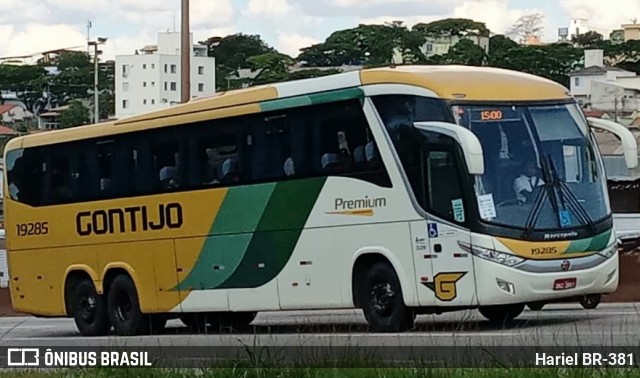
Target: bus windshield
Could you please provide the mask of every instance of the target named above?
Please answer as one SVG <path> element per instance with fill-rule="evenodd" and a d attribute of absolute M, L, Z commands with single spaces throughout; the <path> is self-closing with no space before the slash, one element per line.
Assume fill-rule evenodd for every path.
<path fill-rule="evenodd" d="M 453 106 L 453 112 L 459 125 L 469 128 L 480 139 L 484 153 L 485 174 L 475 179 L 475 190 L 481 218 L 488 223 L 531 231 L 591 227 L 611 214 L 608 202 L 604 169 L 586 122 L 575 104 L 559 104 L 555 105 L 517 106 Z"/>

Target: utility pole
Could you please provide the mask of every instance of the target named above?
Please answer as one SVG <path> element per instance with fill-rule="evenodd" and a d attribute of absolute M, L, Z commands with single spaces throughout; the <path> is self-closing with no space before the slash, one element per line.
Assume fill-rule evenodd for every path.
<path fill-rule="evenodd" d="M 88 43 L 87 50 L 87 54 L 90 54 L 90 31 L 92 27 L 92 23 L 91 20 L 88 20 L 87 25 L 87 45 Z"/>
<path fill-rule="evenodd" d="M 181 13 L 182 17 L 181 30 L 181 103 L 187 103 L 190 99 L 191 95 L 190 80 L 191 73 L 190 64 L 191 53 L 190 38 L 189 0 L 182 0 L 182 6 Z"/>
<path fill-rule="evenodd" d="M 94 46 L 94 123 L 98 124 L 100 119 L 99 104 L 99 93 L 98 89 L 99 79 L 99 66 L 98 62 L 99 56 L 102 52 L 98 50 L 98 46 L 107 42 L 107 38 L 103 38 L 99 37 L 101 38 L 97 38 L 97 41 L 89 41 L 89 47 Z"/>

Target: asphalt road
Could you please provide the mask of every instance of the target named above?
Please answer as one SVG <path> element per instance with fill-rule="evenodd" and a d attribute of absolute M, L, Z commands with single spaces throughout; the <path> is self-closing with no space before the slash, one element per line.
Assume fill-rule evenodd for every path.
<path fill-rule="evenodd" d="M 441 315 L 424 315 L 418 317 L 415 331 L 399 334 L 373 334 L 368 332 L 364 318 L 359 311 L 338 311 L 261 313 L 247 331 L 231 334 L 190 334 L 179 320 L 172 320 L 163 334 L 139 337 L 108 337 L 86 338 L 79 335 L 72 319 L 41 319 L 28 317 L 14 318 L 0 318 L 0 345 L 25 347 L 36 346 L 163 346 L 222 346 L 227 347 L 248 345 L 259 346 L 347 346 L 452 346 L 461 345 L 500 346 L 640 346 L 640 304 L 602 304 L 594 310 L 586 310 L 575 304 L 560 304 L 546 306 L 542 311 L 535 312 L 527 310 L 508 328 L 492 326 L 476 311 L 466 311 Z"/>

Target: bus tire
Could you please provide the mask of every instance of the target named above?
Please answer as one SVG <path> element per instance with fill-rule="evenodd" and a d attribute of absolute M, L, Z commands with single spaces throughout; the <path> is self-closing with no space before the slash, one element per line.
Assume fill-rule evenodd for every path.
<path fill-rule="evenodd" d="M 360 293 L 360 300 L 364 315 L 372 331 L 385 333 L 390 332 L 403 332 L 413 328 L 415 320 L 415 312 L 405 305 L 401 287 L 399 280 L 395 271 L 388 263 L 380 262 L 372 265 L 363 277 Z"/>
<path fill-rule="evenodd" d="M 512 321 L 516 318 L 524 311 L 525 305 L 523 304 L 511 304 L 509 305 L 505 305 L 485 306 L 479 308 L 479 312 L 488 320 L 492 323 L 497 324 L 503 324 L 508 323 Z"/>
<path fill-rule="evenodd" d="M 82 335 L 86 337 L 103 336 L 107 335 L 111 329 L 111 324 L 109 318 L 105 301 L 103 297 L 98 294 L 92 281 L 85 278 L 79 282 L 74 289 L 71 300 L 71 310 L 76 326 Z"/>
<path fill-rule="evenodd" d="M 144 333 L 150 329 L 149 321 L 149 317 L 144 315 L 140 309 L 138 293 L 132 280 L 126 275 L 118 275 L 112 282 L 109 288 L 107 300 L 108 311 L 110 320 L 117 336 L 135 336 Z"/>
<path fill-rule="evenodd" d="M 583 296 L 579 298 L 579 302 L 584 309 L 594 309 L 600 304 L 602 296 L 599 294 L 592 294 L 594 295 L 589 295 Z"/>

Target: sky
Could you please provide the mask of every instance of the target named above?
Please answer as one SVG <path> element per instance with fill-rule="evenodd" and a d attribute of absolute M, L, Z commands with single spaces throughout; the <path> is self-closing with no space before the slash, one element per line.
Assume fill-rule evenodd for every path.
<path fill-rule="evenodd" d="M 469 18 L 486 23 L 493 33 L 503 33 L 522 15 L 530 13 L 542 13 L 545 17 L 544 41 L 556 40 L 558 27 L 567 27 L 571 17 L 589 18 L 590 26 L 609 31 L 640 16 L 640 0 L 616 0 L 606 5 L 599 0 L 333 0 L 190 0 L 191 29 L 196 43 L 212 36 L 222 36 L 234 33 L 259 34 L 271 46 L 286 54 L 296 57 L 300 48 L 324 41 L 333 31 L 355 27 L 362 23 L 379 23 L 396 20 L 404 21 L 408 25 L 451 17 Z M 103 48 L 105 59 L 112 59 L 119 54 L 131 54 L 145 45 L 157 44 L 157 32 L 180 31 L 180 0 L 0 0 L 0 57 L 31 54 L 54 49 L 87 46 L 87 21 L 91 20 L 90 38 L 105 37 L 109 40 Z"/>

